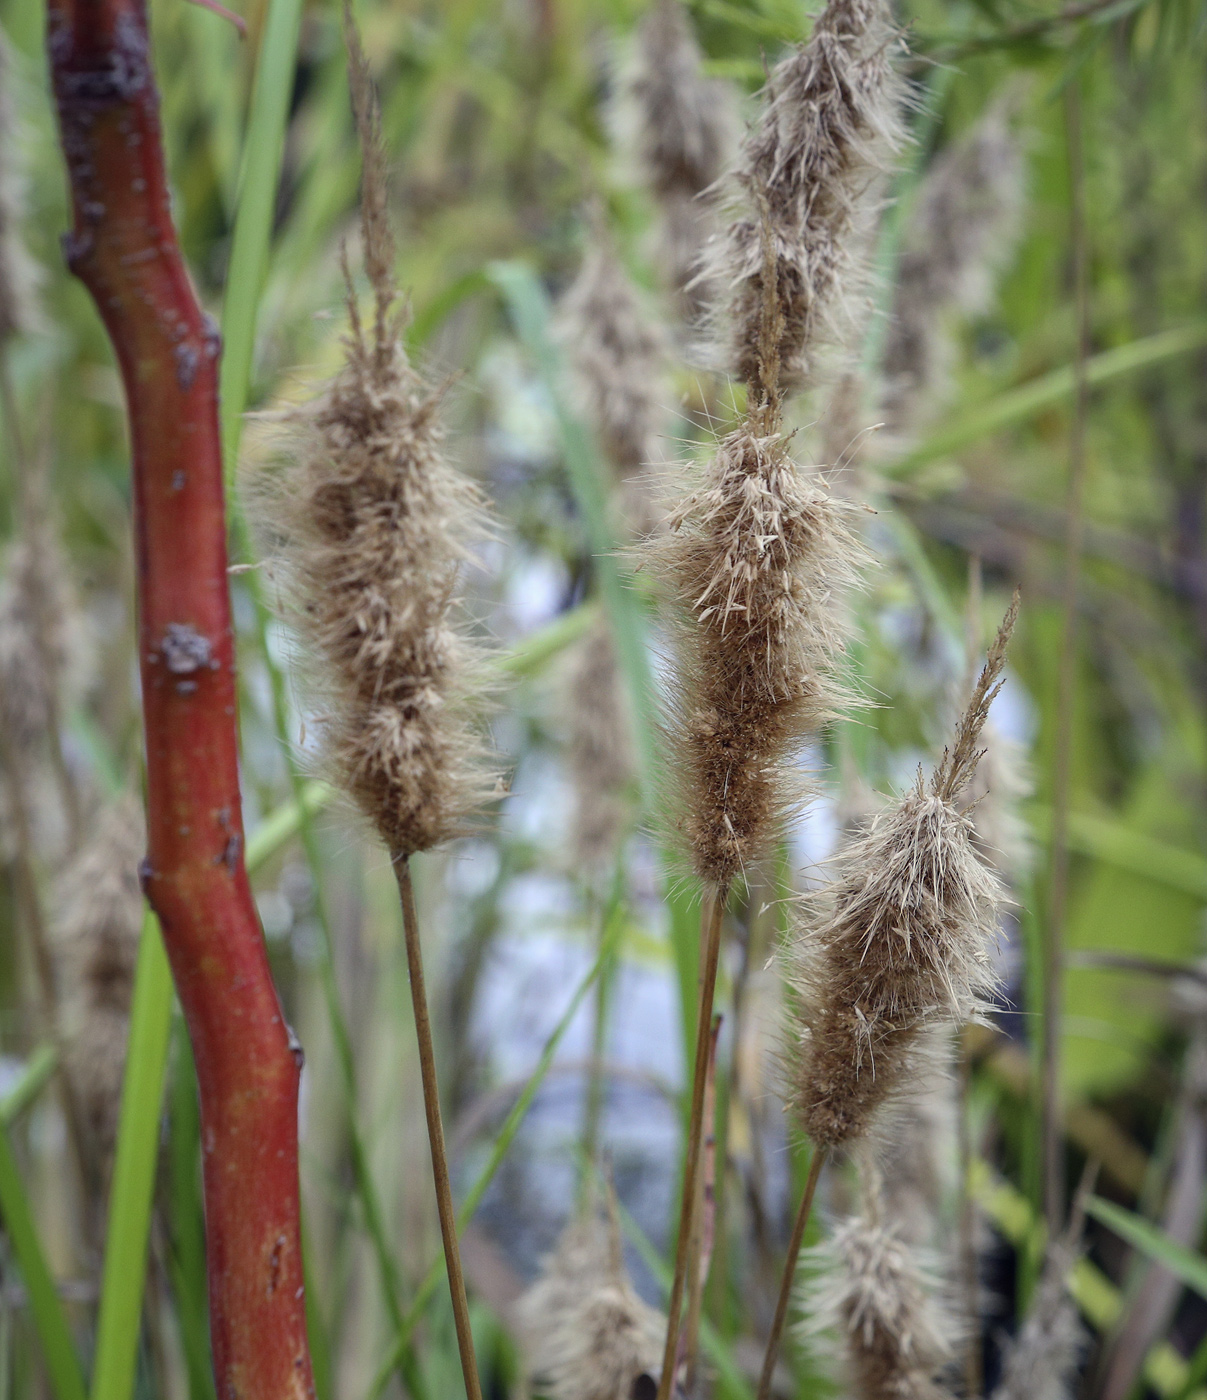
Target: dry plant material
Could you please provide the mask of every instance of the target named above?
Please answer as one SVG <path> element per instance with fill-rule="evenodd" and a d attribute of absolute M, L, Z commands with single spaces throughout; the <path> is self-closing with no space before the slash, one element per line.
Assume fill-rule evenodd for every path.
<path fill-rule="evenodd" d="M 15 336 L 33 330 L 37 323 L 37 297 L 39 270 L 25 247 L 20 230 L 25 200 L 25 179 L 17 159 L 20 127 L 17 104 L 14 96 L 13 53 L 7 37 L 0 31 L 0 131 L 4 138 L 0 154 L 0 348 Z M 5 404 L 6 415 L 13 405 Z"/>
<path fill-rule="evenodd" d="M 58 910 L 51 932 L 59 989 L 59 1027 L 71 1081 L 76 1093 L 95 1168 L 103 1180 L 108 1174 L 116 1139 L 130 1008 L 144 907 L 137 871 L 146 840 L 142 811 L 132 797 L 108 806 L 93 820 L 91 838 L 63 873 Z"/>
<path fill-rule="evenodd" d="M 518 1302 L 517 1309 L 529 1378 L 540 1394 L 551 1400 L 651 1400 L 660 1368 L 666 1319 L 636 1295 L 624 1269 L 619 1234 L 614 1221 L 606 1221 L 593 1209 L 567 1226 L 538 1278 Z"/>
<path fill-rule="evenodd" d="M 741 198 L 756 205 L 755 212 L 737 218 L 718 242 L 709 267 L 730 296 L 716 327 L 723 358 L 737 377 L 759 388 L 759 400 L 778 387 L 791 390 L 816 377 L 818 351 L 822 345 L 845 342 L 850 304 L 862 283 L 867 231 L 879 200 L 879 187 L 904 139 L 900 120 L 903 92 L 890 58 L 897 39 L 884 0 L 831 0 L 816 21 L 811 38 L 772 70 L 760 119 L 748 138 L 734 178 Z M 768 379 L 764 323 L 767 296 L 778 302 L 777 379 Z"/>
<path fill-rule="evenodd" d="M 609 874 L 631 817 L 634 780 L 634 763 L 627 709 L 627 697 L 617 661 L 610 627 L 606 619 L 600 619 L 590 628 L 571 653 L 564 690 L 567 713 L 567 760 L 575 795 L 571 847 L 577 868 L 596 880 Z"/>
<path fill-rule="evenodd" d="M 690 286 L 698 270 L 698 262 L 716 217 L 707 193 L 723 173 L 734 145 L 737 125 L 733 90 L 726 83 L 704 76 L 703 59 L 687 10 L 678 0 L 655 0 L 638 26 L 632 70 L 627 85 L 628 102 L 635 117 L 632 139 L 642 179 L 655 198 L 659 215 L 658 256 L 669 284 L 682 295 L 684 311 L 692 315 L 704 305 L 701 285 Z"/>
<path fill-rule="evenodd" d="M 1040 1280 L 1036 1287 L 1026 1319 L 1005 1355 L 1001 1379 L 992 1394 L 992 1400 L 1068 1400 L 1076 1393 L 1075 1384 L 1082 1355 L 1086 1346 L 1086 1332 L 1068 1288 L 1069 1276 L 1077 1257 L 1077 1248 L 1067 1234 L 1048 1250 Z"/>
<path fill-rule="evenodd" d="M 671 516 L 671 532 L 646 548 L 647 567 L 676 607 L 677 668 L 673 680 L 669 729 L 685 839 L 697 875 L 723 889 L 762 854 L 799 803 L 801 745 L 841 708 L 845 699 L 835 671 L 843 646 L 836 601 L 857 583 L 861 552 L 846 524 L 846 509 L 793 463 L 778 432 L 763 437 L 749 423 L 722 440 L 702 479 Z"/>
<path fill-rule="evenodd" d="M 593 230 L 578 274 L 559 302 L 556 332 L 569 364 L 571 386 L 585 418 L 593 429 L 616 478 L 624 520 L 633 536 L 645 536 L 658 522 L 652 471 L 661 456 L 659 436 L 666 426 L 671 393 L 666 372 L 666 344 L 658 326 L 647 313 L 640 296 L 603 231 L 597 227 Z"/>
<path fill-rule="evenodd" d="M 920 1267 L 915 1252 L 873 1211 L 840 1225 L 825 1252 L 833 1261 L 832 1268 L 821 1276 L 817 1286 L 819 1319 L 830 1319 L 841 1340 L 842 1358 L 851 1394 L 861 1400 L 941 1400 L 945 1393 L 935 1378 L 953 1354 L 949 1323 L 934 1301 L 935 1285 Z"/>
<path fill-rule="evenodd" d="M 943 152 L 926 173 L 905 230 L 893 306 L 883 359 L 885 387 L 881 410 L 889 431 L 899 437 L 940 405 L 945 390 L 951 349 L 948 325 L 952 317 L 977 315 L 988 309 L 996 279 L 1015 247 L 1025 202 L 1025 166 L 1022 148 L 1010 125 L 1007 103 L 995 102 L 968 135 Z"/>
<path fill-rule="evenodd" d="M 476 704 L 486 683 L 479 653 L 459 624 L 454 609 L 459 571 L 486 528 L 482 498 L 475 484 L 446 461 L 437 414 L 439 395 L 429 390 L 406 359 L 393 272 L 394 245 L 386 214 L 384 154 L 380 150 L 375 103 L 367 71 L 354 55 L 354 92 L 365 157 L 361 218 L 364 258 L 375 301 L 373 325 L 365 327 L 349 284 L 346 363 L 316 401 L 294 413 L 293 460 L 264 491 L 263 514 L 271 529 L 282 530 L 277 565 L 297 633 L 313 660 L 313 681 L 322 708 L 321 737 L 332 776 L 371 820 L 393 856 L 403 858 L 460 834 L 494 788 L 485 764 Z"/>
<path fill-rule="evenodd" d="M 791 978 L 803 1009 L 798 1044 L 791 1053 L 791 1101 L 800 1124 L 816 1145 L 834 1149 L 866 1136 L 881 1108 L 924 1073 L 929 1027 L 962 1023 L 980 1012 L 995 983 L 991 952 L 996 936 L 1002 886 L 976 852 L 971 817 L 956 804 L 980 759 L 979 740 L 992 700 L 1000 690 L 1007 646 L 1017 615 L 1017 594 L 996 638 L 954 738 L 928 785 L 922 779 L 842 855 L 838 879 L 811 903 L 812 913 L 790 948 Z"/>
<path fill-rule="evenodd" d="M 374 826 L 390 852 L 399 888 L 434 1183 L 461 1363 L 468 1400 L 481 1400 L 445 1146 L 416 907 L 408 858 L 463 832 L 497 785 L 487 766 L 479 721 L 486 668 L 454 613 L 460 570 L 486 528 L 482 498 L 474 484 L 450 465 L 441 450 L 437 395 L 427 390 L 405 356 L 394 272 L 394 243 L 388 220 L 386 170 L 376 92 L 347 2 L 343 14 L 353 104 L 363 157 L 361 220 L 364 263 L 375 302 L 371 331 L 362 322 L 345 262 L 349 327 L 344 366 L 313 405 L 295 414 L 296 454 L 272 493 L 284 530 L 282 563 L 298 632 L 314 659 L 317 687 L 327 705 L 321 728 L 325 754 L 334 777 Z"/>

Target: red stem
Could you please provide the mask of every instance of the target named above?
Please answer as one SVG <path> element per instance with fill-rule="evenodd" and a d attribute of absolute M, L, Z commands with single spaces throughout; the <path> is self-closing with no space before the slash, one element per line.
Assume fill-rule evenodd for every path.
<path fill-rule="evenodd" d="M 62 140 L 70 177 L 74 228 L 64 241 L 68 265 L 91 291 L 115 348 L 126 390 L 132 443 L 140 626 L 139 647 L 146 743 L 149 851 L 143 870 L 144 890 L 158 917 L 194 1049 L 201 1105 L 211 1331 L 218 1393 L 222 1400 L 294 1400 L 314 1394 L 305 1328 L 297 1166 L 297 1096 L 301 1055 L 282 1017 L 244 865 L 237 755 L 235 683 L 217 397 L 218 335 L 194 296 L 171 222 L 143 0 L 49 0 L 48 41 Z"/>

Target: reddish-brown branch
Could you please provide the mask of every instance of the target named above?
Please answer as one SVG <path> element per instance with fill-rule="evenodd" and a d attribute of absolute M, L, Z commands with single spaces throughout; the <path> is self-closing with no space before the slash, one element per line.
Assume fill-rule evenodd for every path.
<path fill-rule="evenodd" d="M 125 384 L 132 440 L 139 603 L 139 644 L 147 759 L 149 848 L 143 886 L 159 918 L 195 1053 L 201 1103 L 211 1326 L 218 1394 L 225 1400 L 293 1400 L 313 1393 L 305 1326 L 297 1176 L 297 1091 L 301 1064 L 274 989 L 244 864 L 237 758 L 234 660 L 226 570 L 226 534 L 217 407 L 218 336 L 196 303 L 171 222 L 143 0 L 49 0 L 48 42 L 63 145 L 69 170 L 75 227 L 65 240 L 66 260 L 92 293 L 114 345 Z"/>

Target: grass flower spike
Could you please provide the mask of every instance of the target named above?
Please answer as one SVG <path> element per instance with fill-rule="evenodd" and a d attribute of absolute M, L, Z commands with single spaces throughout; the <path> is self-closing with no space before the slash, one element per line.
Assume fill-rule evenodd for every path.
<path fill-rule="evenodd" d="M 758 401 L 775 387 L 766 374 L 765 302 L 772 295 L 779 305 L 777 344 L 778 378 L 784 388 L 795 388 L 815 378 L 819 348 L 845 339 L 846 306 L 862 282 L 867 227 L 879 199 L 878 189 L 904 139 L 899 116 L 904 94 L 890 59 L 896 39 L 884 0 L 832 0 L 816 21 L 811 39 L 772 70 L 761 118 L 747 140 L 735 180 L 743 199 L 755 202 L 757 212 L 738 217 L 716 244 L 710 264 L 730 297 L 716 325 L 723 358 L 737 377 L 758 388 Z"/>

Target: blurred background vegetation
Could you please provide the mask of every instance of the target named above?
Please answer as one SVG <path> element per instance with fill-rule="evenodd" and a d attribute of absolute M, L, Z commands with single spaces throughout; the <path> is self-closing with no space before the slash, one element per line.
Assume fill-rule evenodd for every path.
<path fill-rule="evenodd" d="M 967 1037 L 973 1186 L 982 1209 L 986 1375 L 1027 1300 L 1042 1251 L 1036 1044 L 1051 916 L 1054 806 L 1069 848 L 1062 1041 L 1070 1188 L 1089 1157 L 1100 1163 L 1098 1193 L 1128 1210 L 1132 1235 L 1092 1224 L 1074 1290 L 1093 1331 L 1083 1370 L 1095 1395 L 1116 1364 L 1140 1390 L 1187 1395 L 1207 1374 L 1203 1193 L 1207 1095 L 1194 1055 L 1207 1015 L 1194 998 L 1207 889 L 1207 18 L 1199 0 L 1123 0 L 1056 13 L 1012 0 L 908 0 L 896 13 L 909 41 L 913 136 L 880 227 L 867 328 L 851 354 L 874 384 L 929 171 L 996 110 L 1020 167 L 1013 224 L 984 270 L 988 294 L 940 309 L 949 366 L 908 428 L 861 449 L 875 578 L 851 623 L 855 682 L 875 704 L 827 737 L 815 799 L 787 836 L 777 877 L 754 883 L 734 908 L 722 980 L 720 1234 L 706 1306 L 718 1395 L 749 1395 L 805 1151 L 785 1133 L 773 1085 L 777 978 L 763 970 L 784 921 L 782 898 L 813 882 L 859 792 L 899 790 L 944 741 L 957 688 L 1017 583 L 1025 601 L 997 717 L 1025 847 L 1010 875 L 1015 903 L 1003 941 L 1011 1005 Z M 623 89 L 642 7 L 634 0 L 361 0 L 359 19 L 380 89 L 412 349 L 432 383 L 443 383 L 450 449 L 495 501 L 501 527 L 469 578 L 476 618 L 504 649 L 495 738 L 511 770 L 510 795 L 481 834 L 416 863 L 430 944 L 445 1106 L 459 1190 L 490 1180 L 465 1242 L 483 1375 L 494 1395 L 522 1394 L 513 1307 L 580 1195 L 592 1053 L 604 1061 L 597 1133 L 615 1183 L 637 1288 L 657 1302 L 677 1187 L 684 1035 L 694 993 L 691 889 L 663 902 L 663 858 L 636 779 L 618 794 L 626 836 L 603 879 L 576 847 L 572 675 L 576 648 L 609 600 L 598 506 L 606 458 L 560 365 L 571 352 L 554 312 L 591 243 L 605 236 L 667 341 L 665 456 L 692 455 L 730 411 L 726 389 L 697 367 L 658 257 L 658 209 L 625 131 Z M 288 680 L 289 638 L 261 609 L 271 575 L 234 573 L 247 827 L 263 834 L 254 879 L 278 986 L 306 1050 L 301 1149 L 314 1344 L 321 1397 L 401 1393 L 392 1342 L 438 1252 L 398 917 L 386 858 L 321 788 L 300 786 L 289 756 L 307 753 L 306 718 Z M 202 299 L 251 364 L 228 381 L 228 446 L 239 438 L 237 404 L 266 411 L 298 398 L 338 363 L 344 312 L 339 247 L 353 239 L 359 172 L 336 5 L 241 5 L 247 31 L 187 0 L 151 0 L 151 26 L 177 227 Z M 66 196 L 35 0 L 0 0 L 10 52 L 2 159 L 19 177 L 5 203 L 36 274 L 30 322 L 7 342 L 0 528 L 13 549 L 31 527 L 10 429 L 18 428 L 25 480 L 40 482 L 74 598 L 58 748 L 86 812 L 79 840 L 66 828 L 46 747 L 29 754 L 37 819 L 27 845 L 50 931 L 70 923 L 81 848 L 122 817 L 103 803 L 140 783 L 129 474 L 121 389 L 98 317 L 61 262 Z M 80 1358 L 94 1354 L 104 1206 L 78 1203 L 63 1112 L 45 1077 L 76 1031 L 48 1021 L 22 920 L 21 849 L 8 814 L 0 895 L 0 1117 Z M 131 1286 L 139 1396 L 208 1396 L 197 1128 L 187 1043 L 176 1016 L 165 1099 L 145 1109 L 158 1162 L 146 1289 Z M 765 67 L 811 25 L 800 0 L 697 0 L 688 8 L 706 63 L 748 118 Z M 44 1361 L 45 1322 L 10 1215 L 9 1175 L 0 1256 L 0 1396 L 67 1395 Z M 1066 576 L 1078 323 L 1074 205 L 1083 201 L 1089 355 L 1081 568 L 1070 596 Z M 413 1362 L 429 1395 L 456 1393 L 457 1359 L 443 1285 L 420 1296 Z M 273 124 L 250 129 L 271 43 L 287 96 L 280 181 L 239 173 Z M 272 450 L 264 422 L 251 419 L 231 471 L 234 558 L 253 564 L 238 479 Z M 240 209 L 257 200 L 268 217 L 246 281 L 224 301 Z M 795 407 L 804 459 L 827 460 L 825 396 Z M 794 1348 L 782 1384 L 801 1398 L 833 1392 L 818 1363 Z M 1076 621 L 1071 722 L 1061 727 L 1058 695 L 1068 598 Z M 1178 1278 L 1161 1317 L 1137 1326 L 1157 1259 Z M 96 1107 L 95 1170 L 108 1181 L 117 1107 Z M 625 625 L 658 634 L 640 588 L 625 590 Z M 536 1096 L 503 1155 L 497 1135 L 527 1083 Z M 603 926 L 613 933 L 597 993 L 586 988 Z M 114 980 L 120 1018 L 134 968 L 129 941 Z M 1071 767 L 1067 801 L 1054 787 L 1062 745 Z M 333 986 L 349 1039 L 344 1059 L 328 995 Z"/>

